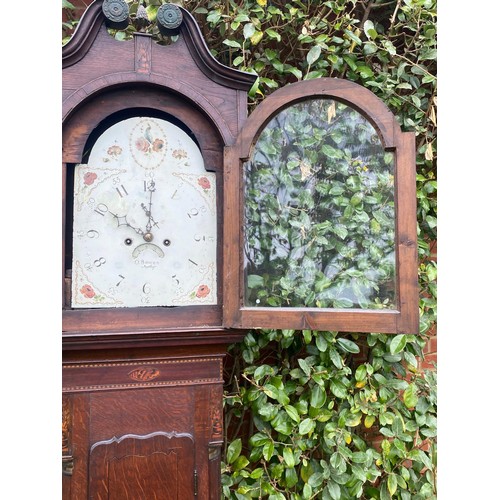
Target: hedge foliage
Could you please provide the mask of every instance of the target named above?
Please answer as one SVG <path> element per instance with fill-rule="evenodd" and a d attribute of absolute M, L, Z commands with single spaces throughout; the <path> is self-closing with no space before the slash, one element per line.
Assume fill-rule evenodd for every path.
<path fill-rule="evenodd" d="M 232 346 L 227 366 L 225 400 L 225 445 L 222 474 L 223 497 L 235 499 L 381 499 L 421 500 L 436 498 L 436 371 L 423 369 L 424 348 L 436 324 L 436 265 L 431 256 L 436 236 L 436 0 L 187 0 L 179 3 L 195 15 L 213 56 L 226 65 L 259 75 L 249 95 L 249 112 L 270 92 L 291 82 L 327 76 L 349 79 L 368 88 L 386 103 L 399 120 L 403 130 L 414 130 L 417 138 L 417 176 L 420 303 L 420 335 L 350 334 L 322 331 L 265 330 L 248 333 L 242 344 Z M 148 16 L 153 21 L 161 0 L 146 1 Z M 112 32 L 117 39 L 129 38 L 132 28 L 125 32 Z M 153 28 L 158 43 L 169 43 Z M 133 16 L 138 3 L 130 1 Z M 63 8 L 72 9 L 68 1 L 63 0 Z"/>

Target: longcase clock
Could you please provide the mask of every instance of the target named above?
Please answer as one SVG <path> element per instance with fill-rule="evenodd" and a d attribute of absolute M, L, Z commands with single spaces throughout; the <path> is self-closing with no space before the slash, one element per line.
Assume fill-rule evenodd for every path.
<path fill-rule="evenodd" d="M 223 303 L 224 151 L 234 143 L 246 115 L 247 93 L 256 77 L 222 66 L 211 56 L 191 15 L 177 6 L 165 5 L 158 17 L 164 20 L 161 29 L 178 37 L 169 47 L 157 45 L 149 34 L 138 31 L 130 41 L 115 41 L 107 28 L 127 25 L 127 3 L 97 0 L 88 7 L 75 34 L 63 51 L 63 207 L 64 260 L 62 264 L 63 310 L 63 498 L 212 499 L 220 498 L 220 463 L 223 434 L 222 405 L 223 361 L 228 344 L 241 340 L 245 331 L 223 328 Z"/>
<path fill-rule="evenodd" d="M 109 27 L 123 29 L 130 21 L 127 2 L 96 0 L 88 7 L 72 39 L 63 47 L 63 215 L 62 310 L 63 338 L 62 461 L 64 499 L 219 499 L 221 447 L 223 443 L 223 361 L 228 345 L 241 340 L 248 329 L 275 328 L 400 333 L 418 332 L 414 134 L 402 132 L 394 116 L 374 94 L 355 83 L 329 78 L 290 84 L 264 99 L 247 119 L 247 94 L 257 77 L 221 65 L 211 56 L 193 16 L 177 5 L 163 4 L 158 11 L 159 32 L 175 36 L 168 45 L 159 45 L 139 27 L 132 40 L 118 42 L 108 32 Z"/>

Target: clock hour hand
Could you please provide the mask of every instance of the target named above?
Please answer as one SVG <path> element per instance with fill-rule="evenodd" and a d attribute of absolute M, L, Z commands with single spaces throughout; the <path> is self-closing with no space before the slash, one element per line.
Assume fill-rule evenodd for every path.
<path fill-rule="evenodd" d="M 116 219 L 118 227 L 123 226 L 129 227 L 129 228 L 133 229 L 136 233 L 144 236 L 145 232 L 141 229 L 131 225 L 127 220 L 127 216 L 120 216 L 110 211 L 108 212 Z"/>

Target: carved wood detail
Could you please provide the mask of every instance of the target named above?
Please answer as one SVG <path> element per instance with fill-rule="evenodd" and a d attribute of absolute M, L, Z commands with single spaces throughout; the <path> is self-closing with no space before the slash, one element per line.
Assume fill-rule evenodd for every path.
<path fill-rule="evenodd" d="M 165 432 L 159 431 L 144 435 L 129 434 L 94 443 L 90 450 L 89 467 L 90 472 L 89 483 L 90 498 L 114 500 L 128 497 L 129 491 L 134 491 L 134 500 L 148 500 L 152 498 L 166 498 L 174 500 L 182 500 L 195 497 L 195 462 L 194 439 L 192 435 L 187 433 Z"/>
<path fill-rule="evenodd" d="M 133 370 L 128 374 L 131 379 L 138 381 L 150 381 L 156 378 L 160 375 L 160 371 L 156 368 L 152 367 L 141 367 Z"/>
<path fill-rule="evenodd" d="M 222 391 L 220 386 L 214 386 L 210 388 L 210 408 L 211 430 L 211 441 L 223 441 L 223 423 L 222 400 Z"/>
<path fill-rule="evenodd" d="M 142 73 L 147 74 L 151 73 L 152 57 L 152 39 L 151 35 L 139 33 L 136 33 L 134 37 L 135 47 L 135 71 L 138 73 Z"/>
<path fill-rule="evenodd" d="M 117 389 L 129 389 L 141 387 L 159 387 L 219 383 L 223 382 L 223 366 L 221 357 L 201 357 L 195 358 L 157 360 L 153 362 L 142 361 L 132 362 L 106 362 L 84 363 L 69 363 L 63 365 L 63 391 L 70 392 Z M 194 370 L 203 368 L 203 376 L 193 377 Z"/>
<path fill-rule="evenodd" d="M 63 456 L 70 455 L 70 446 L 71 438 L 70 440 L 71 424 L 71 401 L 69 397 L 63 395 L 62 402 L 62 452 Z"/>

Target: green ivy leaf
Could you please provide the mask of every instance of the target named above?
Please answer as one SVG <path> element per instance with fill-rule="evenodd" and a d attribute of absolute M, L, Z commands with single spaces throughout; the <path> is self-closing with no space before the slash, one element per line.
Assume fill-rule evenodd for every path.
<path fill-rule="evenodd" d="M 302 359 L 298 359 L 298 363 L 301 368 L 306 375 L 306 376 L 310 376 L 311 372 L 311 367 L 307 362 L 306 360 Z"/>
<path fill-rule="evenodd" d="M 250 38 L 251 44 L 253 45 L 257 45 L 261 40 L 264 34 L 264 33 L 260 31 L 256 31 Z"/>
<path fill-rule="evenodd" d="M 323 474 L 319 472 L 315 472 L 310 476 L 308 480 L 308 484 L 313 488 L 316 488 L 322 484 L 323 480 Z"/>
<path fill-rule="evenodd" d="M 367 375 L 367 368 L 365 364 L 361 364 L 356 370 L 355 375 L 355 380 L 358 382 L 364 381 L 366 379 Z"/>
<path fill-rule="evenodd" d="M 381 483 L 380 492 L 380 500 L 391 500 L 391 493 L 390 495 L 388 488 L 387 481 L 386 479 Z"/>
<path fill-rule="evenodd" d="M 271 384 L 266 384 L 263 386 L 263 390 L 266 395 L 271 398 L 277 400 L 280 398 L 280 392 L 276 387 Z"/>
<path fill-rule="evenodd" d="M 311 498 L 313 493 L 313 491 L 311 485 L 308 483 L 307 482 L 304 486 L 303 491 L 303 498 Z"/>
<path fill-rule="evenodd" d="M 243 34 L 245 39 L 249 39 L 250 38 L 254 35 L 256 30 L 254 25 L 252 24 L 254 23 L 246 23 L 244 26 Z"/>
<path fill-rule="evenodd" d="M 311 406 L 315 408 L 320 408 L 325 404 L 327 397 L 326 392 L 324 388 L 316 384 L 313 388 L 311 396 Z"/>
<path fill-rule="evenodd" d="M 339 346 L 340 347 L 346 352 L 353 353 L 355 354 L 360 352 L 360 350 L 356 343 L 350 340 L 343 338 L 340 338 L 336 339 Z"/>
<path fill-rule="evenodd" d="M 260 287 L 264 285 L 264 279 L 262 276 L 256 275 L 248 275 L 247 278 L 247 287 L 251 289 L 253 288 Z"/>
<path fill-rule="evenodd" d="M 400 335 L 397 335 L 391 340 L 390 345 L 390 353 L 393 355 L 399 353 L 405 348 L 407 340 L 406 335 L 402 334 L 398 334 Z"/>
<path fill-rule="evenodd" d="M 238 41 L 226 39 L 222 42 L 226 45 L 230 47 L 241 49 L 241 45 Z"/>
<path fill-rule="evenodd" d="M 302 421 L 299 426 L 299 433 L 300 435 L 304 435 L 308 434 L 313 431 L 315 427 L 315 423 L 313 419 L 309 418 L 307 418 Z"/>
<path fill-rule="evenodd" d="M 314 45 L 308 52 L 306 58 L 308 65 L 311 66 L 319 57 L 321 53 L 321 47 L 317 45 Z"/>
<path fill-rule="evenodd" d="M 227 448 L 226 459 L 229 464 L 231 464 L 236 461 L 236 460 L 240 455 L 242 448 L 242 442 L 240 438 L 237 438 L 237 439 L 231 442 Z"/>
<path fill-rule="evenodd" d="M 286 466 L 290 468 L 295 466 L 295 458 L 293 452 L 291 448 L 285 447 L 283 451 L 283 458 L 285 462 Z"/>
<path fill-rule="evenodd" d="M 302 333 L 304 337 L 304 340 L 306 344 L 310 344 L 310 343 L 312 339 L 312 334 L 311 330 L 303 330 Z"/>
<path fill-rule="evenodd" d="M 365 34 L 368 38 L 373 39 L 373 40 L 377 38 L 378 34 L 376 30 L 372 21 L 370 20 L 366 20 L 363 26 L 363 31 L 364 29 Z"/>
<path fill-rule="evenodd" d="M 393 472 L 388 475 L 387 482 L 387 487 L 390 495 L 393 496 L 397 489 L 397 481 L 396 476 Z"/>
<path fill-rule="evenodd" d="M 334 365 L 338 370 L 342 369 L 344 365 L 342 357 L 340 355 L 334 346 L 330 346 L 329 353 L 330 359 Z"/>
<path fill-rule="evenodd" d="M 356 463 L 365 463 L 367 460 L 367 454 L 364 452 L 354 452 L 352 455 L 352 461 Z"/>
<path fill-rule="evenodd" d="M 322 352 L 326 352 L 326 351 L 328 348 L 328 343 L 324 337 L 321 333 L 319 333 L 316 338 L 316 345 L 319 351 Z"/>
<path fill-rule="evenodd" d="M 355 427 L 360 424 L 362 417 L 362 413 L 352 414 L 351 413 L 346 416 L 346 426 L 351 427 Z"/>
<path fill-rule="evenodd" d="M 416 384 L 413 383 L 412 382 L 404 392 L 403 395 L 403 401 L 406 407 L 409 408 L 413 408 L 417 405 L 418 401 L 418 390 Z"/>
<path fill-rule="evenodd" d="M 331 480 L 329 480 L 327 484 L 327 488 L 328 492 L 332 499 L 333 500 L 340 500 L 341 498 L 341 490 L 339 485 L 335 482 Z"/>
<path fill-rule="evenodd" d="M 285 405 L 284 408 L 287 413 L 294 422 L 298 423 L 300 422 L 300 418 L 299 414 L 297 410 L 294 406 L 289 405 Z"/>
<path fill-rule="evenodd" d="M 263 377 L 273 375 L 274 373 L 274 369 L 270 366 L 266 364 L 257 367 L 254 373 L 254 378 L 256 382 L 260 381 Z"/>
<path fill-rule="evenodd" d="M 235 471 L 239 471 L 243 469 L 250 463 L 248 459 L 244 456 L 240 455 L 234 462 L 233 464 L 233 468 Z"/>
<path fill-rule="evenodd" d="M 285 471 L 285 482 L 286 486 L 290 489 L 294 487 L 298 482 L 298 477 L 295 468 L 287 468 Z"/>
<path fill-rule="evenodd" d="M 274 30 L 270 28 L 269 28 L 265 30 L 265 32 L 269 37 L 270 39 L 274 39 L 278 41 L 279 42 L 281 42 L 281 35 L 277 32 Z"/>
<path fill-rule="evenodd" d="M 274 453 L 274 442 L 270 439 L 263 447 L 263 457 L 268 461 L 270 460 Z"/>

